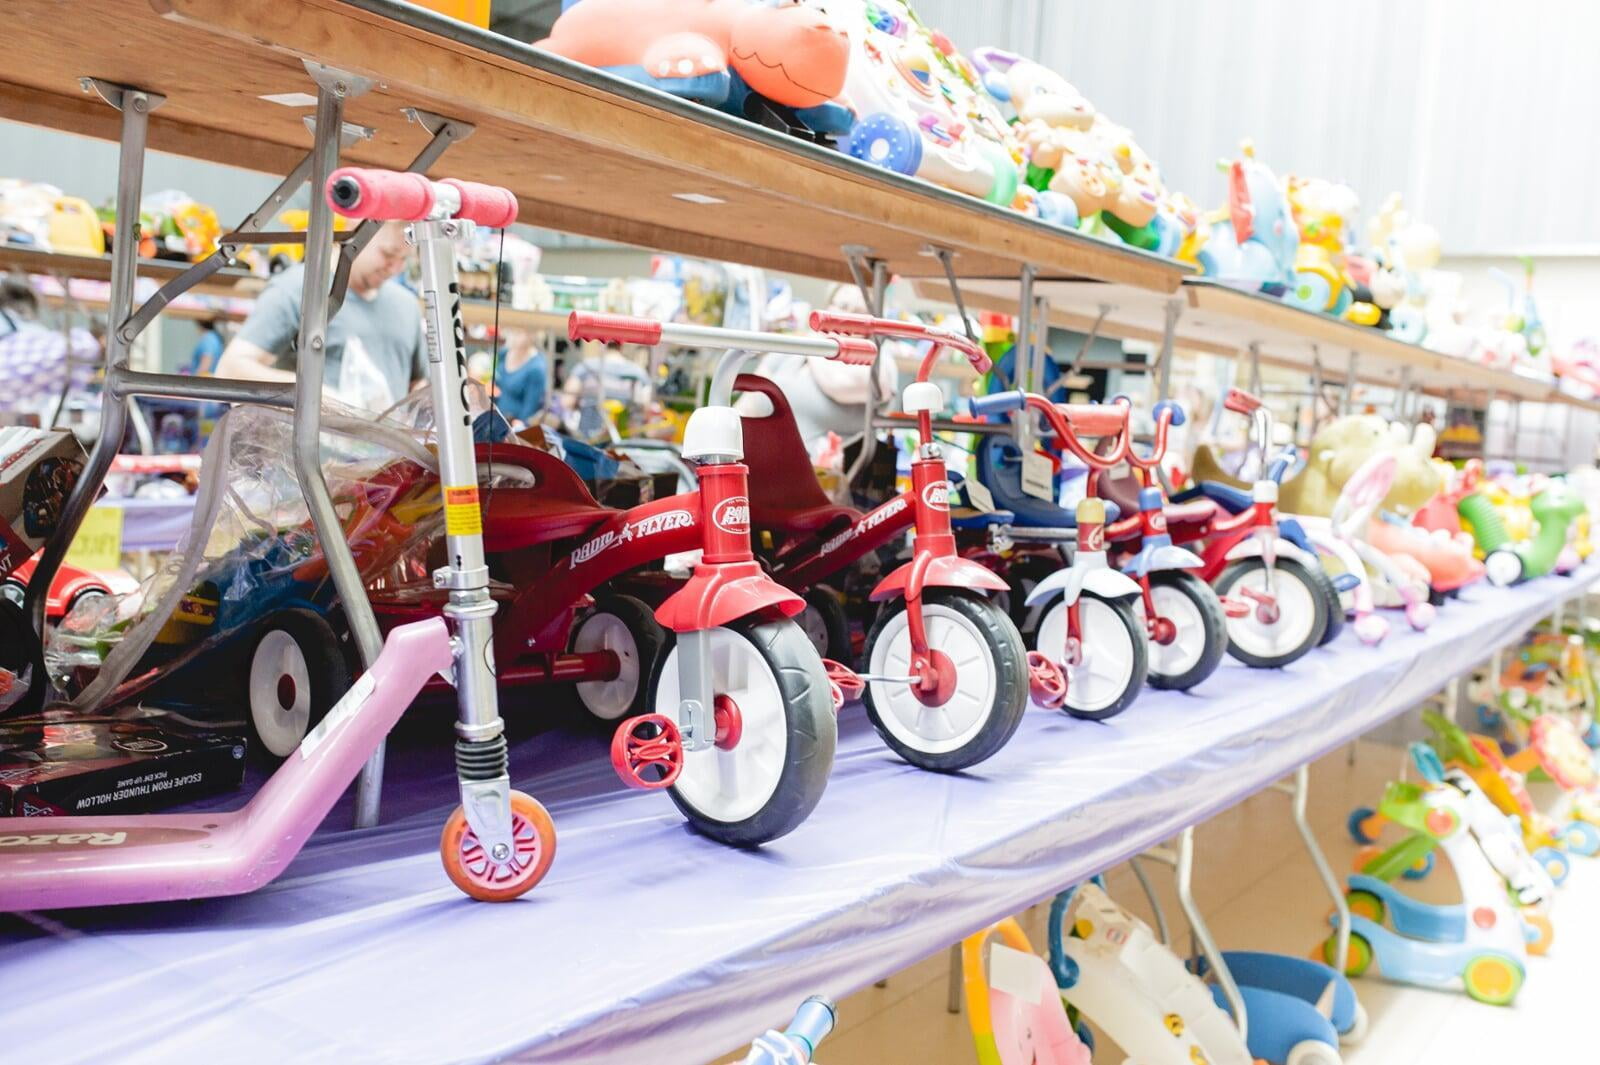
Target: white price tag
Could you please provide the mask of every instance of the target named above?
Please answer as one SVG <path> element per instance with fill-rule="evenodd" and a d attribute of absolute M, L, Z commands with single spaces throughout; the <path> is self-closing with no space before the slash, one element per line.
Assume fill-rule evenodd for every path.
<path fill-rule="evenodd" d="M 1055 502 L 1054 464 L 1047 456 L 1034 452 L 1023 455 L 1022 466 L 1022 488 L 1026 494 L 1050 502 Z"/>
<path fill-rule="evenodd" d="M 991 493 L 986 486 L 976 479 L 969 477 L 964 482 L 967 498 L 972 508 L 980 513 L 991 513 L 997 510 Z"/>

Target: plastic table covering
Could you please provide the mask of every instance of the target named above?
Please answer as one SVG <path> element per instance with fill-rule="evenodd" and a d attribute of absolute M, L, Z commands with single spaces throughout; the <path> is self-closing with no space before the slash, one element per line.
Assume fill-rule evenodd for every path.
<path fill-rule="evenodd" d="M 924 774 L 897 761 L 878 741 L 859 706 L 845 708 L 834 775 L 821 805 L 802 828 L 759 852 L 731 851 L 690 834 L 666 796 L 623 790 L 604 759 L 605 736 L 579 728 L 519 737 L 512 752 L 519 785 L 550 805 L 561 836 L 549 878 L 523 901 L 494 906 L 465 901 L 445 879 L 436 852 L 441 825 L 454 800 L 447 743 L 449 712 L 424 713 L 426 737 L 405 730 L 391 743 L 384 826 L 366 833 L 349 832 L 348 798 L 279 881 L 250 897 L 0 918 L 0 1018 L 7 1019 L 6 1060 L 50 1062 L 421 1062 L 703 1063 L 785 1019 L 807 994 L 847 994 L 1211 816 L 1423 699 L 1600 577 L 1600 564 L 1567 578 L 1552 577 L 1510 589 L 1468 588 L 1420 635 L 1400 624 L 1379 648 L 1362 647 L 1350 632 L 1282 672 L 1250 671 L 1229 662 L 1192 694 L 1147 692 L 1122 716 L 1100 725 L 1033 708 L 1008 749 L 965 775 Z M 534 690 L 507 698 L 507 713 L 538 709 L 555 695 Z"/>

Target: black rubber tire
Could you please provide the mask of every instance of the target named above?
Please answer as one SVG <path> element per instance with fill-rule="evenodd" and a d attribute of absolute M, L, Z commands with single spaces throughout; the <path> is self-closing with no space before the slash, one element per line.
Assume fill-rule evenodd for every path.
<path fill-rule="evenodd" d="M 1092 600 L 1101 603 L 1111 610 L 1131 646 L 1132 660 L 1129 680 L 1125 688 L 1112 703 L 1094 710 L 1075 709 L 1071 703 L 1073 689 L 1069 679 L 1067 697 L 1061 708 L 1067 715 L 1083 720 L 1100 721 L 1109 719 L 1124 711 L 1134 700 L 1145 685 L 1148 675 L 1148 641 L 1145 628 L 1134 607 L 1135 596 L 1108 598 L 1084 589 L 1080 594 L 1080 603 Z M 1049 604 L 1045 616 L 1062 605 L 1058 597 Z M 1037 632 L 1033 643 L 1037 645 Z"/>
<path fill-rule="evenodd" d="M 656 619 L 654 612 L 637 597 L 621 594 L 603 594 L 596 597 L 594 605 L 573 625 L 568 642 L 569 650 L 574 649 L 580 633 L 587 624 L 602 615 L 611 615 L 619 620 L 633 638 L 638 659 L 638 684 L 629 705 L 623 713 L 614 717 L 608 717 L 595 711 L 583 695 L 584 681 L 574 685 L 574 694 L 587 713 L 598 722 L 614 722 L 645 713 L 650 705 L 651 681 L 669 640 L 669 635 Z"/>
<path fill-rule="evenodd" d="M 868 716 L 883 741 L 902 759 L 919 768 L 937 772 L 955 772 L 980 763 L 1001 750 L 1018 729 L 1028 706 L 1029 690 L 1026 648 L 1013 622 L 999 605 L 985 598 L 945 589 L 924 592 L 925 603 L 951 609 L 971 623 L 987 646 L 995 678 L 994 698 L 985 723 L 965 745 L 946 752 L 925 752 L 910 746 L 885 726 L 872 697 L 872 684 L 862 694 Z M 905 600 L 899 599 L 882 609 L 867 639 L 866 662 L 871 662 L 871 650 L 888 622 L 905 611 Z"/>
<path fill-rule="evenodd" d="M 784 836 L 803 823 L 821 799 L 832 768 L 838 738 L 830 683 L 812 644 L 793 620 L 759 621 L 747 618 L 729 623 L 725 628 L 754 647 L 772 672 L 784 700 L 787 730 L 787 760 L 774 793 L 757 812 L 735 823 L 707 817 L 680 797 L 677 786 L 668 789 L 668 794 L 693 829 L 708 838 L 733 847 L 756 847 Z M 669 633 L 667 649 L 659 656 L 649 688 L 656 694 L 658 711 L 663 699 L 677 700 L 677 693 L 660 693 L 661 676 L 677 637 Z"/>
<path fill-rule="evenodd" d="M 808 608 L 816 612 L 825 633 L 824 645 L 818 646 L 811 633 L 802 626 L 802 630 L 810 638 L 821 656 L 849 665 L 852 661 L 849 622 L 840 594 L 828 585 L 818 585 L 803 593 Z"/>
<path fill-rule="evenodd" d="M 23 608 L 7 599 L 0 598 L 0 665 L 15 675 L 18 683 L 25 685 L 25 690 L 9 708 L 8 712 L 21 715 L 36 713 L 42 708 L 48 688 L 43 660 L 43 647 L 32 627 Z"/>
<path fill-rule="evenodd" d="M 1455 594 L 1454 592 L 1448 593 L 1443 593 L 1430 586 L 1428 590 L 1428 600 L 1429 604 L 1437 608 L 1442 606 L 1446 603 L 1447 595 Z"/>
<path fill-rule="evenodd" d="M 1281 668 L 1295 661 L 1318 645 L 1327 626 L 1328 605 L 1316 579 L 1302 563 L 1293 558 L 1278 558 L 1275 564 L 1276 573 L 1298 581 L 1307 589 L 1316 616 L 1306 639 L 1292 651 L 1275 657 L 1262 657 L 1243 650 L 1229 637 L 1228 653 L 1251 668 Z M 1247 557 L 1228 564 L 1213 584 L 1219 596 L 1226 596 L 1237 581 L 1247 572 L 1265 567 L 1261 557 Z"/>
<path fill-rule="evenodd" d="M 268 749 L 260 734 L 251 708 L 249 687 L 251 667 L 260 644 L 273 631 L 282 631 L 294 641 L 305 662 L 310 683 L 310 705 L 306 731 L 314 729 L 327 713 L 350 688 L 353 679 L 337 636 L 327 620 L 309 609 L 294 608 L 271 615 L 260 624 L 244 663 L 242 700 L 252 757 L 269 765 L 281 762 L 293 751 L 280 754 Z"/>
<path fill-rule="evenodd" d="M 1168 570 L 1155 572 L 1150 578 L 1152 586 L 1168 587 L 1188 599 L 1202 617 L 1206 635 L 1205 648 L 1199 660 L 1186 672 L 1174 675 L 1161 674 L 1151 665 L 1147 672 L 1147 682 L 1152 689 L 1187 690 L 1199 684 L 1212 674 L 1225 656 L 1228 647 L 1227 618 L 1216 592 L 1194 573 L 1186 570 Z"/>
<path fill-rule="evenodd" d="M 1318 586 L 1321 595 L 1327 605 L 1327 620 L 1323 634 L 1316 646 L 1324 646 L 1332 642 L 1342 631 L 1346 620 L 1344 607 L 1337 589 L 1334 585 L 1332 577 L 1319 565 L 1308 567 L 1307 571 Z"/>

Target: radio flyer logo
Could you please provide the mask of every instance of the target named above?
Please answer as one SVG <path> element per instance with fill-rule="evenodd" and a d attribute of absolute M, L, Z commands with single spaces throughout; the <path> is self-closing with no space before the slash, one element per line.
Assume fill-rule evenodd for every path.
<path fill-rule="evenodd" d="M 744 496 L 736 496 L 725 500 L 717 506 L 713 513 L 713 522 L 718 529 L 733 535 L 748 535 L 750 520 L 749 516 L 750 510 L 748 498 Z"/>
<path fill-rule="evenodd" d="M 941 480 L 929 484 L 924 489 L 922 495 L 923 502 L 932 509 L 943 511 L 949 511 L 949 492 L 950 486 L 948 480 Z"/>
<path fill-rule="evenodd" d="M 587 562 L 613 547 L 666 531 L 692 527 L 694 518 L 688 510 L 677 509 L 645 517 L 626 524 L 615 530 L 610 530 L 582 544 L 573 552 L 571 565 L 575 568 Z M 748 528 L 748 504 L 745 500 L 745 523 Z"/>
<path fill-rule="evenodd" d="M 865 534 L 906 509 L 907 505 L 906 497 L 901 495 L 866 515 L 855 525 L 822 544 L 818 554 L 826 555 L 858 537 Z M 947 482 L 939 482 L 948 488 Z"/>

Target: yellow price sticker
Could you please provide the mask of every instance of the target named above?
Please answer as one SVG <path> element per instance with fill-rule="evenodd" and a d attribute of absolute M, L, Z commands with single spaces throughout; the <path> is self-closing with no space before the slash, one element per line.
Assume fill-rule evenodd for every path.
<path fill-rule="evenodd" d="M 88 512 L 66 556 L 66 562 L 87 570 L 113 570 L 119 568 L 121 563 L 124 509 L 116 506 L 94 506 Z"/>
<path fill-rule="evenodd" d="M 457 536 L 466 535 L 482 535 L 482 523 L 477 485 L 467 486 L 444 486 L 444 499 L 447 535 Z"/>

